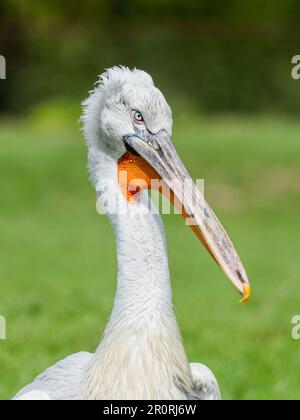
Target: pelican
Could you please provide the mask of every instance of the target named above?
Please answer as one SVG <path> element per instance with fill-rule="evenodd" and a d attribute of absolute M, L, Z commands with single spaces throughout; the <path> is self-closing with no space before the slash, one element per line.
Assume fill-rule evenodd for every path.
<path fill-rule="evenodd" d="M 97 197 L 109 219 L 115 232 L 118 263 L 117 287 L 111 316 L 96 352 L 92 354 L 83 352 L 72 355 L 52 366 L 16 395 L 14 399 L 89 400 L 220 400 L 221 396 L 218 384 L 212 372 L 204 365 L 188 362 L 173 309 L 166 243 L 161 215 L 156 211 L 148 191 L 154 179 L 159 180 L 159 190 L 168 187 L 171 192 L 170 200 L 174 203 L 178 202 L 184 188 L 183 217 L 194 223 L 188 223 L 211 255 L 240 294 L 243 302 L 249 300 L 251 291 L 246 272 L 232 243 L 215 215 L 191 180 L 172 143 L 172 112 L 160 90 L 156 88 L 150 75 L 143 71 L 124 67 L 114 67 L 103 73 L 88 98 L 83 104 L 83 129 L 88 149 L 88 165 L 91 181 L 96 190 Z"/>

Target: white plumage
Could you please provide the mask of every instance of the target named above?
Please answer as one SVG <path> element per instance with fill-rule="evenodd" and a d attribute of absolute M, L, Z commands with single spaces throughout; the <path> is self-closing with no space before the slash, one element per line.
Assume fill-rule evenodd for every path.
<path fill-rule="evenodd" d="M 79 397 L 80 382 L 86 370 L 94 355 L 90 353 L 81 352 L 68 357 L 47 370 L 36 378 L 33 383 L 22 389 L 14 398 L 14 400 L 77 400 Z M 221 395 L 217 381 L 210 369 L 203 365 L 196 363 L 190 363 L 190 367 L 194 386 L 192 395 L 182 396 L 187 398 L 203 400 L 221 400 Z"/>
<path fill-rule="evenodd" d="M 150 76 L 141 71 L 119 67 L 106 71 L 84 105 L 84 131 L 87 143 L 89 168 L 91 180 L 97 191 L 97 197 L 102 203 L 115 231 L 118 257 L 118 274 L 117 289 L 111 316 L 99 346 L 95 354 L 81 353 L 75 354 L 58 363 L 36 378 L 34 382 L 18 393 L 15 399 L 40 399 L 65 400 L 83 399 L 88 400 L 113 399 L 197 399 L 205 400 L 220 399 L 220 393 L 216 379 L 209 369 L 199 364 L 188 364 L 173 309 L 165 236 L 161 217 L 154 211 L 146 190 L 140 194 L 140 200 L 130 204 L 119 187 L 118 161 L 128 152 L 127 137 L 131 135 L 144 139 L 143 146 L 149 151 L 155 141 L 159 141 L 161 132 L 167 138 L 171 137 L 172 125 L 171 111 L 160 91 L 156 89 Z M 205 236 L 209 248 L 221 265 L 229 269 L 221 259 L 221 251 L 213 247 L 213 236 L 209 243 L 209 232 Z M 169 145 L 169 141 L 164 140 L 161 146 L 153 147 L 156 151 Z M 207 232 L 217 225 L 213 219 L 208 226 Z M 111 210 L 118 201 L 118 212 Z M 242 284 L 236 284 L 240 292 L 244 290 Z M 241 278 L 244 274 L 243 268 L 239 267 Z M 180 167 L 178 162 L 173 162 L 175 168 Z M 166 168 L 173 169 L 167 161 Z M 232 281 L 238 283 L 235 277 Z"/>

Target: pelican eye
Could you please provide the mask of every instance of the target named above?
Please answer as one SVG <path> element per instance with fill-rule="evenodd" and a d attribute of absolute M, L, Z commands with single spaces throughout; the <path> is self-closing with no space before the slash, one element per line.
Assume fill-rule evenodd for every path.
<path fill-rule="evenodd" d="M 134 120 L 137 124 L 141 124 L 145 121 L 144 120 L 142 113 L 138 111 L 137 110 L 134 114 Z"/>

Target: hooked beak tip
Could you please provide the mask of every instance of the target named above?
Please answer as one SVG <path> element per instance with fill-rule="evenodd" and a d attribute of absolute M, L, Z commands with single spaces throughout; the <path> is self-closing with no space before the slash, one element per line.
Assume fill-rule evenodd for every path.
<path fill-rule="evenodd" d="M 242 303 L 246 303 L 250 300 L 252 293 L 251 287 L 247 284 L 244 287 L 243 294 L 243 298 L 239 301 Z"/>

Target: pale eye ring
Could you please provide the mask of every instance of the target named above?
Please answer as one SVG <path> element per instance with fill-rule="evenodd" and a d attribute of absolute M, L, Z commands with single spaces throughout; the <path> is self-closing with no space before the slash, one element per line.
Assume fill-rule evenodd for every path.
<path fill-rule="evenodd" d="M 134 116 L 134 121 L 139 124 L 141 124 L 145 121 L 144 120 L 142 113 L 138 111 L 135 111 Z"/>

